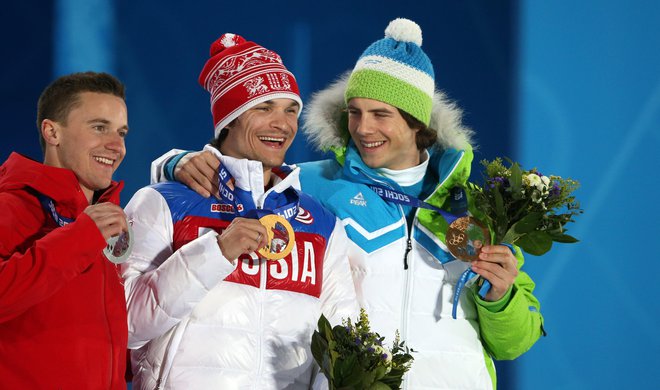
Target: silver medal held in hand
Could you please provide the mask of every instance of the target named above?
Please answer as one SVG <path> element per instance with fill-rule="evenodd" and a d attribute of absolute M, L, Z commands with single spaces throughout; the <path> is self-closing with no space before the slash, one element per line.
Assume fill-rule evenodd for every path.
<path fill-rule="evenodd" d="M 128 231 L 112 237 L 107 240 L 107 245 L 103 252 L 106 258 L 113 263 L 118 264 L 126 262 L 132 250 L 134 237 L 130 224 L 128 224 Z"/>

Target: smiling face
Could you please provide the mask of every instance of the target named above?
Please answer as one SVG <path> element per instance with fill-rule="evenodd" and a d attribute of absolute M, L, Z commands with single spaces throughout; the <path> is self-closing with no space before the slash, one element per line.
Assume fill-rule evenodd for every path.
<path fill-rule="evenodd" d="M 354 98 L 349 101 L 348 108 L 348 126 L 349 132 L 365 164 L 371 168 L 386 168 L 394 170 L 400 170 L 420 165 L 420 152 L 416 144 L 416 134 L 419 130 L 409 127 L 397 108 L 386 103 L 371 99 L 363 98 Z"/>
<path fill-rule="evenodd" d="M 77 177 L 81 187 L 88 200 L 92 199 L 94 191 L 106 188 L 111 184 L 112 176 L 124 157 L 126 152 L 124 139 L 128 132 L 127 115 L 127 109 L 123 99 L 111 94 L 91 92 L 83 92 L 78 95 L 78 102 L 70 111 L 65 121 L 61 122 L 46 119 L 42 122 L 41 131 L 46 143 L 44 164 L 72 170 Z"/>
<path fill-rule="evenodd" d="M 245 158 L 251 160 L 262 161 L 264 172 L 268 172 L 273 168 L 283 165 L 286 152 L 291 145 L 296 134 L 298 126 L 298 118 L 299 104 L 290 99 L 282 98 L 267 101 L 254 106 L 242 114 L 227 127 L 228 133 L 220 148 L 222 154 L 237 158 Z"/>

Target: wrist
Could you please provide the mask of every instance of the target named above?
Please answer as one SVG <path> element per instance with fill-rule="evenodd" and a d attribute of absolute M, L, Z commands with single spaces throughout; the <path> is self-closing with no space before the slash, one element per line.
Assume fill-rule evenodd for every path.
<path fill-rule="evenodd" d="M 170 181 L 175 181 L 174 172 L 178 163 L 186 154 L 190 153 L 189 151 L 185 151 L 176 155 L 172 157 L 165 163 L 164 170 L 164 174 L 166 179 Z"/>

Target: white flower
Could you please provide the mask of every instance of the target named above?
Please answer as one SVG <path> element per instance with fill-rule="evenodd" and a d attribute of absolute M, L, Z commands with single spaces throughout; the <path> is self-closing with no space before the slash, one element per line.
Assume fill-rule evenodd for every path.
<path fill-rule="evenodd" d="M 526 175 L 525 179 L 529 184 L 529 186 L 534 188 L 540 192 L 537 196 L 546 197 L 548 195 L 550 179 L 546 176 L 540 176 L 535 173 L 531 173 Z M 532 199 L 536 202 L 540 202 L 540 199 L 536 199 L 533 195 Z"/>
<path fill-rule="evenodd" d="M 375 345 L 374 348 L 375 352 L 379 355 L 384 362 L 385 365 L 387 369 L 386 372 L 388 372 L 391 370 L 392 362 L 392 355 L 391 351 L 387 348 L 379 345 Z"/>
<path fill-rule="evenodd" d="M 546 176 L 541 176 L 541 180 L 543 184 L 547 187 L 550 183 L 550 179 Z"/>

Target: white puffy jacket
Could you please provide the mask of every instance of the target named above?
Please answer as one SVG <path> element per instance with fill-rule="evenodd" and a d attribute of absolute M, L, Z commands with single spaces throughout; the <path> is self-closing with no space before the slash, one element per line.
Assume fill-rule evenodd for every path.
<path fill-rule="evenodd" d="M 332 214 L 305 194 L 300 195 L 298 216 L 292 221 L 297 245 L 285 259 L 272 262 L 261 259 L 255 254 L 243 255 L 233 264 L 222 255 L 216 240 L 217 235 L 233 218 L 217 200 L 203 198 L 178 183 L 163 183 L 139 190 L 125 208 L 135 236 L 135 245 L 129 262 L 122 267 L 129 313 L 129 348 L 133 349 L 132 362 L 135 389 L 308 389 L 317 370 L 310 352 L 311 336 L 321 312 L 335 324 L 347 316 L 355 317 L 358 307 L 346 253 L 348 240 L 342 226 Z M 235 177 L 237 186 L 251 190 L 255 205 L 267 208 L 286 188 L 299 187 L 298 170 L 294 169 L 264 194 L 261 163 L 220 156 L 222 163 Z"/>

